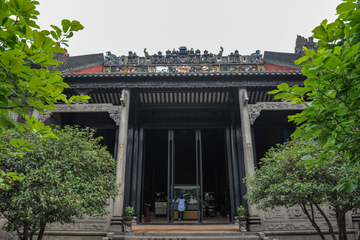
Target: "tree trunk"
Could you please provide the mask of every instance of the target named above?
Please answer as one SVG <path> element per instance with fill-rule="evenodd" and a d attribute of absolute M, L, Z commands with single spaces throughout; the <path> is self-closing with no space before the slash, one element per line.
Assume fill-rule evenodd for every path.
<path fill-rule="evenodd" d="M 338 226 L 342 228 L 343 238 L 343 240 L 347 240 L 348 238 L 347 239 L 346 226 L 346 221 L 345 214 L 347 213 L 342 213 L 340 214 L 341 218 L 341 224 L 342 225 Z"/>
<path fill-rule="evenodd" d="M 44 233 L 46 225 L 46 223 L 45 223 L 41 225 L 39 233 L 37 240 L 42 240 Z"/>
<path fill-rule="evenodd" d="M 333 240 L 337 240 L 336 236 L 330 221 L 326 215 L 317 203 L 315 203 L 316 208 L 318 209 L 323 217 L 327 223 L 329 227 L 329 231 L 333 239 Z"/>
<path fill-rule="evenodd" d="M 310 221 L 313 226 L 316 230 L 320 236 L 322 240 L 326 240 L 325 236 L 324 235 L 321 231 L 319 227 L 315 221 L 314 218 L 312 218 L 306 208 L 306 204 L 304 204 L 300 203 L 300 205 L 303 211 L 306 215 Z M 312 217 L 313 215 L 313 207 L 312 209 Z M 312 205 L 310 202 L 310 206 L 312 207 Z"/>
<path fill-rule="evenodd" d="M 342 232 L 340 214 L 336 212 L 336 216 L 337 222 L 339 233 L 339 240 L 343 240 L 343 236 Z"/>
<path fill-rule="evenodd" d="M 341 213 L 337 213 L 336 215 L 339 231 L 339 240 L 347 240 L 348 238 L 347 239 L 346 225 L 346 221 L 345 214 L 347 213 L 339 212 Z"/>
<path fill-rule="evenodd" d="M 28 240 L 29 234 L 28 236 L 29 231 L 28 227 L 24 227 L 23 236 L 23 240 Z"/>

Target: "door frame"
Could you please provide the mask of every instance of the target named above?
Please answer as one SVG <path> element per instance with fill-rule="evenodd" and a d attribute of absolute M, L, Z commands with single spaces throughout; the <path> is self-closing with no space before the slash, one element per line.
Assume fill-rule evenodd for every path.
<path fill-rule="evenodd" d="M 204 197 L 203 192 L 202 146 L 201 137 L 201 130 L 210 129 L 224 129 L 224 144 L 226 144 L 225 149 L 225 160 L 227 175 L 226 181 L 228 190 L 227 195 L 228 201 L 227 205 L 228 207 L 229 221 L 233 223 L 232 214 L 235 210 L 235 202 L 233 190 L 234 182 L 234 177 L 232 171 L 235 169 L 232 169 L 233 162 L 232 156 L 230 130 L 229 126 L 222 125 L 218 126 L 208 126 L 200 128 L 199 126 L 190 126 L 186 127 L 182 126 L 171 127 L 167 126 L 158 127 L 150 126 L 144 126 L 139 128 L 141 137 L 138 143 L 138 150 L 140 150 L 139 162 L 138 163 L 141 169 L 138 169 L 137 174 L 138 174 L 137 178 L 143 180 L 137 182 L 137 188 L 136 195 L 139 197 L 137 201 L 138 212 L 142 214 L 143 208 L 143 195 L 145 158 L 146 160 L 145 147 L 145 129 L 168 129 L 168 172 L 176 170 L 171 168 L 173 164 L 174 166 L 175 150 L 170 152 L 169 137 L 170 131 L 181 129 L 195 129 L 196 135 L 195 134 L 196 145 L 197 171 L 197 186 L 199 186 L 200 190 L 198 190 L 197 199 L 201 199 L 198 202 L 198 224 L 203 222 L 203 209 L 200 204 L 203 197 Z M 167 207 L 167 221 L 165 224 L 169 224 L 173 223 L 174 204 L 171 204 L 171 209 Z M 168 179 L 167 191 L 169 192 L 169 186 L 174 183 L 175 171 L 171 174 L 174 179 Z M 174 141 L 174 135 L 172 135 L 172 145 L 175 146 Z M 141 222 L 141 214 L 139 214 L 138 221 Z M 173 191 L 170 191 L 171 195 L 171 199 L 173 199 Z M 171 189 L 175 189 L 173 185 Z M 134 150 L 136 153 L 136 146 Z M 135 167 L 133 166 L 133 172 Z M 170 217 L 170 212 L 172 213 Z"/>

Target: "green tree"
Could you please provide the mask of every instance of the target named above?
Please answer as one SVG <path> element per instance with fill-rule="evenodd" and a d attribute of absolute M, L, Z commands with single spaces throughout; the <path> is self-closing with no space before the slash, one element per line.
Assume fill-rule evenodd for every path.
<path fill-rule="evenodd" d="M 119 188 L 116 182 L 115 167 L 116 163 L 114 159 L 104 146 L 99 145 L 100 138 L 93 138 L 94 131 L 87 129 L 79 129 L 75 127 L 67 126 L 63 129 L 53 129 L 54 134 L 58 137 L 44 141 L 36 134 L 31 131 L 8 131 L 1 135 L 1 139 L 6 142 L 13 138 L 20 138 L 26 140 L 35 147 L 36 151 L 27 152 L 23 157 L 12 155 L 0 156 L 0 168 L 10 172 L 21 172 L 25 174 L 25 181 L 17 181 L 7 180 L 7 184 L 12 186 L 7 190 L 0 190 L 0 211 L 8 221 L 3 228 L 8 231 L 16 231 L 22 240 L 31 239 L 38 229 L 38 240 L 42 239 L 46 224 L 54 222 L 67 223 L 73 222 L 72 217 L 81 218 L 85 215 L 103 215 L 108 213 L 103 206 L 109 206 L 110 198 L 117 196 Z M 15 148 L 8 143 L 7 148 Z"/>
<path fill-rule="evenodd" d="M 84 96 L 76 96 L 69 99 L 62 93 L 64 88 L 70 87 L 63 80 L 59 71 L 55 70 L 49 70 L 50 66 L 58 65 L 60 63 L 53 59 L 55 53 L 61 53 L 66 51 L 61 47 L 63 44 L 67 45 L 68 39 L 72 37 L 74 32 L 81 30 L 84 27 L 77 21 L 62 20 L 60 28 L 51 24 L 53 30 L 49 31 L 45 30 L 41 30 L 35 21 L 39 13 L 36 9 L 37 1 L 29 0 L 0 0 L 0 22 L 1 26 L 0 31 L 0 134 L 5 130 L 17 128 L 21 130 L 25 128 L 29 128 L 35 131 L 43 138 L 50 138 L 55 137 L 50 128 L 39 122 L 33 117 L 29 117 L 29 110 L 35 109 L 44 114 L 44 109 L 51 110 L 56 109 L 54 103 L 61 101 L 66 103 L 70 103 L 74 101 L 84 101 L 90 97 Z M 30 145 L 19 139 L 12 139 L 11 144 L 17 147 L 14 154 L 21 154 L 31 149 Z M 0 170 L 0 188 L 7 187 L 4 183 L 4 178 L 21 179 L 16 177 L 13 173 L 5 173 Z M 9 117 L 9 114 L 18 114 L 24 118 L 26 124 L 14 120 Z M 5 143 L 0 141 L 0 154 L 9 153 Z"/>
<path fill-rule="evenodd" d="M 290 207 L 295 205 L 299 205 L 304 213 L 308 218 L 323 240 L 326 240 L 315 220 L 315 211 L 318 211 L 328 224 L 330 233 L 333 240 L 337 239 L 329 219 L 320 204 L 328 204 L 331 210 L 336 213 L 337 224 L 339 231 L 339 240 L 346 240 L 346 220 L 345 216 L 347 212 L 360 207 L 360 189 L 357 189 L 350 193 L 345 190 L 333 190 L 343 178 L 356 172 L 356 168 L 350 168 L 347 166 L 349 162 L 344 160 L 338 156 L 334 156 L 332 160 L 323 163 L 322 165 L 307 169 L 305 165 L 301 164 L 303 157 L 311 155 L 312 158 L 319 159 L 319 156 L 324 153 L 325 149 L 311 140 L 308 141 L 302 138 L 299 138 L 280 145 L 276 148 L 271 148 L 262 159 L 261 168 L 255 171 L 254 175 L 246 177 L 246 183 L 251 187 L 251 191 L 244 196 L 248 199 L 250 204 L 257 204 L 258 208 L 265 211 L 276 206 L 281 206 Z"/>
<path fill-rule="evenodd" d="M 303 65 L 302 72 L 307 78 L 304 82 L 304 88 L 297 85 L 290 87 L 285 83 L 279 85 L 277 90 L 269 93 L 277 93 L 275 99 L 285 98 L 293 103 L 301 103 L 307 106 L 303 112 L 290 117 L 289 119 L 297 124 L 299 128 L 294 132 L 294 137 L 302 136 L 308 139 L 314 136 L 319 144 L 326 147 L 324 153 L 320 155 L 319 159 L 305 158 L 310 166 L 318 165 L 332 158 L 334 154 L 342 154 L 345 158 L 350 159 L 349 166 L 356 165 L 360 171 L 360 133 L 359 129 L 360 125 L 360 48 L 360 3 L 355 0 L 343 0 L 344 2 L 337 6 L 337 19 L 330 24 L 325 20 L 313 30 L 313 37 L 318 40 L 318 48 L 317 52 L 311 49 L 305 49 L 305 55 L 294 63 Z M 360 180 L 358 173 L 354 173 L 339 187 L 346 188 L 349 192 L 355 189 Z"/>

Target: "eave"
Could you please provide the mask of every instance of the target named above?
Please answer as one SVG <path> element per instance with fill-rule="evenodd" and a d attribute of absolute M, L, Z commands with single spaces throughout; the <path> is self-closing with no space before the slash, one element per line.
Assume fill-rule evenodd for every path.
<path fill-rule="evenodd" d="M 141 89 L 146 88 L 223 88 L 246 87 L 275 87 L 284 82 L 288 83 L 290 85 L 302 85 L 305 78 L 299 71 L 252 71 L 250 72 L 221 72 L 199 73 L 154 73 L 150 72 L 142 73 L 77 73 L 63 74 L 64 81 L 68 83 L 71 88 L 94 88 L 98 89 L 137 88 Z"/>

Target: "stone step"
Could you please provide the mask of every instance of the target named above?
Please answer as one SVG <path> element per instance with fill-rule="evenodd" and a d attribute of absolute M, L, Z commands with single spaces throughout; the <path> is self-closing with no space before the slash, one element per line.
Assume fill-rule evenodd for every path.
<path fill-rule="evenodd" d="M 161 231 L 147 231 L 145 232 L 137 231 L 135 232 L 122 233 L 121 235 L 115 235 L 114 240 L 174 240 L 199 240 L 212 239 L 225 240 L 229 239 L 244 240 L 260 240 L 261 238 L 255 233 L 245 232 L 223 231 L 201 231 L 197 232 L 195 231 L 187 232 L 173 231 L 175 232 Z"/>

